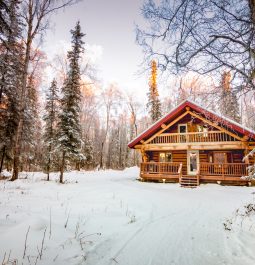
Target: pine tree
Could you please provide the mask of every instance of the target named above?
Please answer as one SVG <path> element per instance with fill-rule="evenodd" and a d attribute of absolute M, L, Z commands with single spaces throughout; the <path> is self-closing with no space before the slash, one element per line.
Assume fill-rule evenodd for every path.
<path fill-rule="evenodd" d="M 55 79 L 53 79 L 52 83 L 46 96 L 46 100 L 45 113 L 43 120 L 45 121 L 44 134 L 44 138 L 43 136 L 47 149 L 46 165 L 47 177 L 48 182 L 49 180 L 49 175 L 51 168 L 52 158 L 51 160 L 54 151 L 54 147 L 56 143 L 56 129 L 58 114 L 58 110 L 59 106 L 58 105 L 59 101 L 57 83 Z"/>
<path fill-rule="evenodd" d="M 224 72 L 222 76 L 221 86 L 222 92 L 220 106 L 220 111 L 222 115 L 235 121 L 240 123 L 239 103 L 236 95 L 233 91 L 230 84 L 231 82 L 231 73 L 229 72 Z"/>
<path fill-rule="evenodd" d="M 157 86 L 157 65 L 155 60 L 153 60 L 151 66 L 151 75 L 149 84 L 150 88 L 150 90 L 148 94 L 148 99 L 147 108 L 149 111 L 151 118 L 152 122 L 154 122 L 156 121 L 162 116 L 161 111 L 161 103 L 160 103 L 158 91 Z"/>
<path fill-rule="evenodd" d="M 86 138 L 82 141 L 84 142 L 82 150 L 82 152 L 84 156 L 84 158 L 82 162 L 83 166 L 85 166 L 86 169 L 88 169 L 92 166 L 94 159 L 93 149 L 92 142 L 89 138 Z"/>
<path fill-rule="evenodd" d="M 68 158 L 74 159 L 78 160 L 80 156 L 81 142 L 80 110 L 81 95 L 80 86 L 80 67 L 79 63 L 81 55 L 84 51 L 82 39 L 84 35 L 81 31 L 80 23 L 78 21 L 74 30 L 71 30 L 72 38 L 72 50 L 68 52 L 69 68 L 66 80 L 65 80 L 63 85 L 62 90 L 63 97 L 61 101 L 61 112 L 59 118 L 58 133 L 58 137 L 59 147 L 62 154 L 60 171 L 60 183 L 63 183 L 63 174 L 67 157 Z"/>
<path fill-rule="evenodd" d="M 12 154 L 15 136 L 17 130 L 19 113 L 18 108 L 19 104 L 20 84 L 21 72 L 23 60 L 23 48 L 20 43 L 21 29 L 21 22 L 19 19 L 19 8 L 20 0 L 12 0 L 8 2 L 9 18 L 10 29 L 6 37 L 5 42 L 1 45 L 0 72 L 0 144 L 1 159 L 0 170 L 1 173 L 5 157 L 12 160 Z"/>

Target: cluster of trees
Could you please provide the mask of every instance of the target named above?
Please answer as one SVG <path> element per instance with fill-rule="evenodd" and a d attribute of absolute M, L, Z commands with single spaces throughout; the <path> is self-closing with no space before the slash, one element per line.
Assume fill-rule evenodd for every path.
<path fill-rule="evenodd" d="M 157 4 L 152 0 L 145 1 L 143 8 L 144 17 L 148 20 L 150 26 L 148 31 L 137 29 L 137 40 L 143 47 L 152 68 L 148 86 L 148 102 L 146 107 L 133 95 L 124 94 L 117 84 L 110 84 L 104 89 L 88 71 L 88 62 L 84 68 L 82 60 L 85 56 L 83 35 L 79 22 L 71 32 L 71 48 L 67 54 L 58 57 L 57 68 L 61 68 L 49 85 L 45 101 L 39 91 L 42 84 L 42 73 L 46 65 L 46 56 L 39 48 L 48 25 L 50 15 L 55 11 L 74 4 L 75 0 L 56 1 L 52 0 L 3 0 L 0 4 L 0 174 L 4 167 L 13 172 L 12 180 L 17 179 L 19 171 L 43 170 L 48 173 L 48 180 L 50 171 L 60 171 L 60 182 L 63 182 L 63 172 L 67 169 L 97 169 L 109 168 L 120 169 L 138 164 L 139 158 L 134 151 L 128 149 L 127 144 L 142 131 L 183 100 L 191 99 L 228 117 L 255 129 L 254 78 L 254 8 L 253 1 L 219 0 L 221 1 L 205 0 L 198 2 L 194 0 L 166 1 Z M 169 92 L 165 97 L 160 97 L 157 82 L 157 66 L 161 70 L 165 70 L 176 75 L 176 85 L 170 87 Z M 214 78 L 202 75 L 212 73 L 214 77 L 218 77 L 218 82 Z"/>
<path fill-rule="evenodd" d="M 63 171 L 68 167 L 80 169 L 100 167 L 123 168 L 137 163 L 137 157 L 131 153 L 127 148 L 128 141 L 137 134 L 137 103 L 130 97 L 123 98 L 117 86 L 111 85 L 99 93 L 82 79 L 84 74 L 81 70 L 81 55 L 84 51 L 83 34 L 78 23 L 72 32 L 72 46 L 67 55 L 67 72 L 61 76 L 62 82 L 58 84 L 59 75 L 50 83 L 45 102 L 42 101 L 42 96 L 39 91 L 42 84 L 42 73 L 45 66 L 46 57 L 44 53 L 40 51 L 39 46 L 43 39 L 43 35 L 47 29 L 50 15 L 55 11 L 73 4 L 77 1 L 69 0 L 58 1 L 48 0 L 28 0 L 24 1 L 16 0 L 3 0 L 0 6 L 0 153 L 0 172 L 5 168 L 13 172 L 11 180 L 17 179 L 20 170 L 44 170 L 48 173 L 53 170 L 60 170 L 60 181 L 63 182 Z M 120 103 L 124 104 L 124 108 L 119 107 Z"/>

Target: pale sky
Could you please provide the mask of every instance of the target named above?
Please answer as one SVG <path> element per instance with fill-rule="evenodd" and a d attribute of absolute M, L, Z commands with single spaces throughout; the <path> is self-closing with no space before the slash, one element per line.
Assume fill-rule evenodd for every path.
<path fill-rule="evenodd" d="M 148 90 L 148 73 L 140 76 L 136 74 L 139 69 L 139 65 L 142 61 L 143 57 L 142 49 L 135 42 L 135 23 L 140 24 L 143 20 L 140 9 L 144 0 L 84 0 L 79 3 L 55 14 L 51 20 L 53 29 L 48 31 L 45 40 L 44 48 L 47 53 L 54 52 L 59 43 L 64 42 L 70 43 L 71 38 L 70 29 L 74 28 L 76 21 L 80 20 L 82 30 L 86 35 L 84 40 L 89 46 L 97 59 L 97 63 L 99 67 L 99 76 L 105 85 L 113 81 L 117 82 L 123 90 L 135 92 L 141 97 L 145 97 Z"/>

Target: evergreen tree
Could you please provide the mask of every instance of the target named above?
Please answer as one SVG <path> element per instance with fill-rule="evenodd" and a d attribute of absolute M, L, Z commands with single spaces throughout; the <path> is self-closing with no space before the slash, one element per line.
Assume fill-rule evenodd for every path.
<path fill-rule="evenodd" d="M 52 82 L 46 97 L 46 101 L 45 112 L 46 112 L 43 118 L 45 122 L 44 135 L 44 140 L 47 147 L 46 167 L 47 175 L 47 180 L 49 180 L 49 173 L 51 168 L 52 158 L 51 160 L 54 151 L 54 147 L 56 142 L 56 127 L 58 115 L 58 105 L 59 101 L 57 83 L 55 79 L 54 78 Z"/>
<path fill-rule="evenodd" d="M 19 7 L 20 1 L 16 0 L 11 0 L 8 4 L 9 16 L 10 30 L 6 36 L 5 42 L 1 45 L 0 64 L 0 154 L 1 152 L 0 172 L 1 172 L 5 158 L 12 159 L 13 144 L 15 140 L 14 136 L 17 130 L 19 113 L 18 108 L 20 102 L 19 98 L 20 92 L 20 83 L 23 59 L 23 48 L 19 41 L 21 37 L 21 29 L 22 25 L 19 19 Z"/>
<path fill-rule="evenodd" d="M 231 76 L 230 72 L 224 72 L 222 76 L 221 87 L 222 92 L 220 104 L 220 111 L 222 115 L 235 121 L 240 123 L 239 103 L 236 95 L 231 88 L 230 81 L 231 83 Z"/>
<path fill-rule="evenodd" d="M 161 111 L 161 103 L 160 103 L 158 91 L 157 86 L 157 68 L 156 61 L 154 60 L 152 61 L 151 70 L 151 75 L 149 84 L 150 88 L 150 90 L 148 94 L 148 99 L 147 108 L 149 111 L 151 118 L 152 122 L 154 122 L 156 121 L 162 116 Z"/>
<path fill-rule="evenodd" d="M 87 169 L 91 168 L 91 167 L 93 164 L 94 159 L 93 150 L 92 142 L 88 137 L 83 140 L 84 144 L 83 143 L 82 151 L 84 158 L 82 161 L 82 165 Z"/>
<path fill-rule="evenodd" d="M 81 100 L 80 81 L 80 67 L 79 63 L 81 55 L 84 51 L 82 39 L 84 35 L 81 31 L 80 23 L 78 21 L 74 30 L 71 30 L 72 38 L 72 50 L 68 52 L 69 68 L 66 79 L 64 82 L 62 89 L 62 93 L 63 97 L 61 101 L 61 112 L 59 117 L 58 132 L 58 137 L 59 147 L 62 154 L 60 171 L 60 183 L 63 183 L 63 174 L 65 166 L 66 160 L 68 158 L 79 160 L 81 155 L 80 151 L 81 149 L 81 137 L 80 114 L 80 104 Z"/>

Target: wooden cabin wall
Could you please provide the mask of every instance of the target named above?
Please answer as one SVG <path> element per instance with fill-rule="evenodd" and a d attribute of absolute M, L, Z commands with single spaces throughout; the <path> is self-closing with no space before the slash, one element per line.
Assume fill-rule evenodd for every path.
<path fill-rule="evenodd" d="M 187 175 L 187 151 L 185 150 L 182 150 L 178 151 L 174 151 L 172 152 L 173 162 L 182 163 L 182 173 L 185 175 Z"/>
<path fill-rule="evenodd" d="M 209 152 L 207 151 L 201 151 L 200 149 L 199 154 L 199 159 L 200 163 L 205 163 L 209 162 L 209 156 L 208 158 Z"/>

